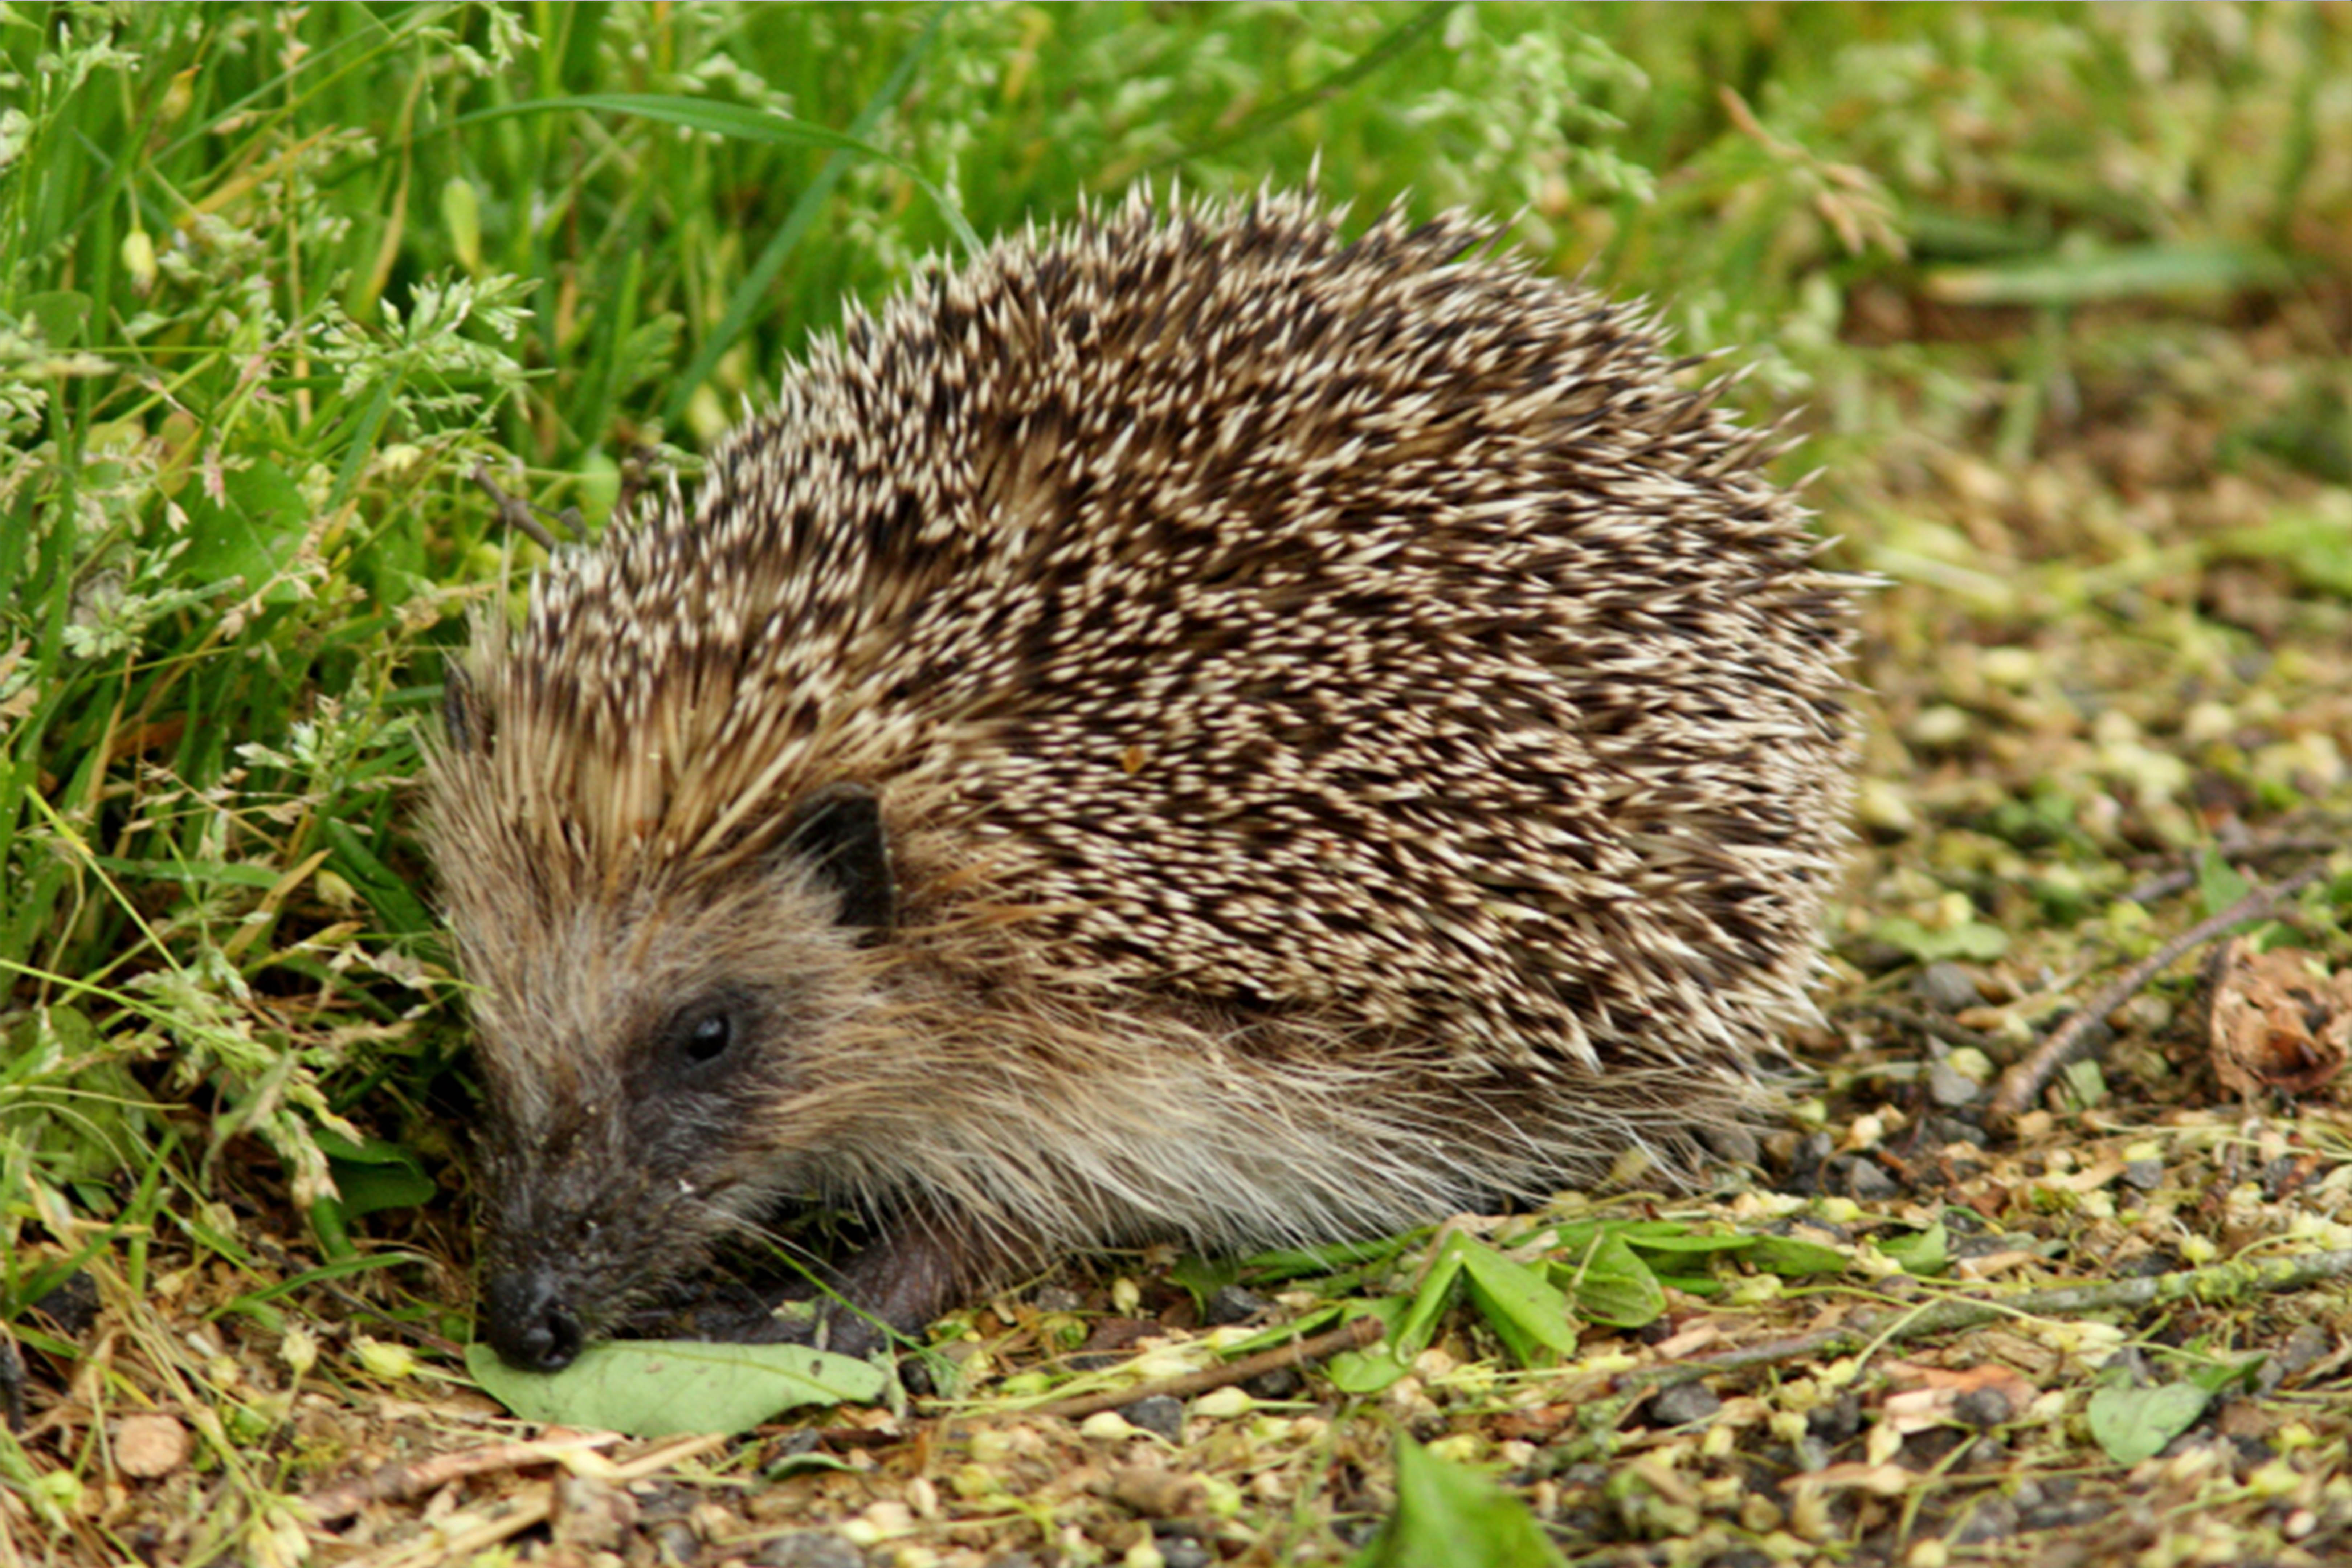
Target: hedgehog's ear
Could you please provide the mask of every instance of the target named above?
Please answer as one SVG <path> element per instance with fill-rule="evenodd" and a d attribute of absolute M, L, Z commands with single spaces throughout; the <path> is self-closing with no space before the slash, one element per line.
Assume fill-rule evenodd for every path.
<path fill-rule="evenodd" d="M 844 782 L 824 786 L 803 797 L 793 810 L 781 854 L 798 868 L 810 869 L 842 896 L 840 921 L 844 926 L 885 931 L 895 921 L 897 889 L 877 793 L 867 784 Z"/>

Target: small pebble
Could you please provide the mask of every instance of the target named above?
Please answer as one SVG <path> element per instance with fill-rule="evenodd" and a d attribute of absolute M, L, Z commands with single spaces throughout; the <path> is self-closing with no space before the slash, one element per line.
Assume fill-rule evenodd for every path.
<path fill-rule="evenodd" d="M 1170 1395 L 1160 1394 L 1145 1398 L 1126 1407 L 1125 1414 L 1129 1422 L 1134 1426 L 1165 1437 L 1172 1443 L 1181 1441 L 1184 1410 L 1181 1401 Z"/>
<path fill-rule="evenodd" d="M 865 1568 L 866 1555 L 860 1549 L 836 1536 L 822 1531 L 798 1531 L 775 1538 L 759 1550 L 750 1560 L 758 1568 Z"/>
<path fill-rule="evenodd" d="M 1975 975 L 1961 964 L 1949 961 L 1938 961 L 1928 964 L 1913 977 L 1909 986 L 1914 995 L 1929 1005 L 1948 1013 L 1978 1005 L 1983 1001 Z"/>
<path fill-rule="evenodd" d="M 115 1466 L 121 1473 L 138 1479 L 154 1479 L 174 1473 L 188 1461 L 193 1442 L 186 1428 L 175 1416 L 162 1412 L 125 1415 L 116 1426 L 112 1445 Z"/>
<path fill-rule="evenodd" d="M 2020 1521 L 2018 1506 L 2008 1498 L 1994 1494 L 1979 1500 L 1952 1539 L 1954 1545 L 1968 1546 L 2007 1539 L 2017 1532 Z"/>
<path fill-rule="evenodd" d="M 701 1543 L 693 1528 L 681 1520 L 667 1520 L 654 1525 L 648 1532 L 656 1551 L 657 1563 L 684 1564 L 695 1563 L 699 1555 Z"/>
<path fill-rule="evenodd" d="M 2313 1323 L 2303 1323 L 2291 1331 L 2283 1349 L 2273 1360 L 2289 1374 L 2299 1374 L 2333 1352 L 2335 1346 L 2331 1336 Z"/>
<path fill-rule="evenodd" d="M 2019 1527 L 2023 1530 L 2041 1531 L 2060 1530 L 2109 1519 L 2114 1510 L 2113 1502 L 2097 1500 L 2079 1500 L 2049 1503 L 2032 1510 L 2020 1510 Z"/>
<path fill-rule="evenodd" d="M 2312 1163 L 2301 1156 L 2284 1155 L 2268 1163 L 2263 1168 L 2262 1179 L 2265 1195 L 2274 1202 L 2293 1194 L 2316 1173 Z"/>
<path fill-rule="evenodd" d="M 1221 1288 L 1211 1296 L 1206 1306 L 1207 1321 L 1213 1326 L 1224 1326 L 1249 1321 L 1266 1312 L 1272 1305 L 1265 1297 L 1240 1286 L 1229 1284 Z"/>
<path fill-rule="evenodd" d="M 1931 1060 L 1927 1069 L 1927 1087 L 1930 1100 L 1937 1106 L 1948 1109 L 1968 1105 L 1980 1095 L 1980 1087 L 1943 1060 Z"/>
<path fill-rule="evenodd" d="M 1927 1125 L 1927 1134 L 1932 1142 L 1949 1148 L 1956 1144 L 1967 1149 L 1983 1149 L 1989 1142 L 1985 1130 L 1962 1117 L 1938 1114 L 1928 1117 Z"/>
<path fill-rule="evenodd" d="M 1884 1203 L 1899 1196 L 1901 1190 L 1895 1179 L 1874 1161 L 1850 1159 L 1842 1162 L 1837 1185 L 1846 1196 L 1864 1204 Z"/>
<path fill-rule="evenodd" d="M 2246 1434 L 2231 1434 L 2225 1438 L 2233 1454 L 2235 1467 L 2241 1476 L 2269 1462 L 2276 1457 L 2275 1449 L 2261 1437 Z"/>
<path fill-rule="evenodd" d="M 1981 1430 L 2000 1425 L 2012 1418 L 2014 1414 L 2008 1395 L 1998 1387 L 1981 1387 L 1964 1391 L 1955 1400 L 1952 1412 L 1958 1419 Z"/>
<path fill-rule="evenodd" d="M 1216 1560 L 1215 1555 L 1197 1539 L 1185 1535 L 1157 1536 L 1155 1543 L 1160 1554 L 1164 1568 L 1209 1568 Z"/>
<path fill-rule="evenodd" d="M 1296 1367 L 1284 1366 L 1275 1368 L 1244 1382 L 1240 1387 L 1253 1398 L 1270 1401 L 1288 1400 L 1298 1396 L 1305 1385 L 1302 1374 Z"/>
<path fill-rule="evenodd" d="M 1849 1392 L 1807 1414 L 1807 1428 L 1809 1435 L 1832 1445 L 1845 1442 L 1858 1434 L 1862 1424 L 1861 1405 L 1857 1396 Z"/>
<path fill-rule="evenodd" d="M 1648 1424 L 1656 1426 L 1676 1426 L 1710 1419 L 1721 1410 L 1723 1401 L 1702 1384 L 1695 1382 L 1672 1385 L 1660 1391 L 1648 1401 Z"/>

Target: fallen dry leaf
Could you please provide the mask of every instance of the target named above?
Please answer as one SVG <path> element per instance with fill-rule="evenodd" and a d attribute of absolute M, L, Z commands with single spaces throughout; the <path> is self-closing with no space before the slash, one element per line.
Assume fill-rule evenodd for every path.
<path fill-rule="evenodd" d="M 2298 1095 L 2312 1093 L 2327 1084 L 2343 1067 L 2352 1037 L 2352 971 L 2315 979 L 2301 950 L 2282 948 L 2256 954 L 2243 938 L 2233 939 L 2220 953 L 2210 1016 L 2210 1049 L 2217 1078 L 2225 1088 L 2244 1096 L 2270 1088 Z"/>
<path fill-rule="evenodd" d="M 1891 1379 L 1904 1387 L 1884 1399 L 1884 1414 L 1898 1431 L 1908 1434 L 1958 1419 L 1956 1406 L 1963 1394 L 1986 1389 L 2001 1394 L 2011 1415 L 2030 1405 L 2039 1390 L 2013 1369 L 1992 1362 L 1961 1369 L 1948 1369 L 1894 1361 L 1886 1369 Z"/>

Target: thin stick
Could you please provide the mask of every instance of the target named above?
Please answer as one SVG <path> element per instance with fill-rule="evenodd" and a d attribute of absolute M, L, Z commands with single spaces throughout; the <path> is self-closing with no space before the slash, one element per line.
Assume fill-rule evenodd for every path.
<path fill-rule="evenodd" d="M 2090 1026 L 2135 994 L 2159 973 L 2190 951 L 2247 921 L 2265 916 L 2275 904 L 2324 875 L 2327 865 L 2320 861 L 2268 888 L 2256 889 L 2230 907 L 2169 941 L 2061 1024 L 2030 1057 L 2013 1065 L 2003 1074 L 1986 1112 L 1987 1121 L 1998 1128 L 2009 1125 L 2034 1101 L 2053 1077 L 2083 1052 Z"/>
<path fill-rule="evenodd" d="M 622 1439 L 615 1432 L 590 1432 L 558 1439 L 495 1444 L 404 1463 L 387 1464 L 362 1478 L 341 1484 L 304 1500 L 313 1522 L 331 1523 L 356 1513 L 370 1502 L 405 1500 L 425 1495 L 457 1479 L 548 1463 L 565 1454 L 609 1447 Z"/>
<path fill-rule="evenodd" d="M 1839 1009 L 1835 1016 L 1839 1018 L 1856 1017 L 1872 1018 L 1906 1027 L 1949 1044 L 1981 1048 L 1990 1043 L 1993 1037 L 1986 1031 L 1975 1030 L 1919 1010 L 1885 1003 L 1869 1003 Z"/>
<path fill-rule="evenodd" d="M 1858 1352 L 1881 1344 L 1969 1328 L 2000 1319 L 2077 1316 L 2091 1311 L 2145 1309 L 2179 1300 L 2226 1301 L 2254 1294 L 2285 1292 L 2352 1278 L 2352 1248 L 2248 1262 L 2240 1261 L 2143 1278 L 2045 1289 L 2000 1297 L 1947 1298 L 1910 1308 L 1871 1314 L 1837 1328 L 1621 1374 L 1614 1384 L 1620 1392 L 1634 1392 L 1783 1362 Z"/>
<path fill-rule="evenodd" d="M 1075 1418 L 1119 1408 L 1159 1394 L 1182 1398 L 1244 1382 L 1273 1371 L 1310 1363 L 1343 1351 L 1360 1349 L 1380 1340 L 1386 1327 L 1378 1317 L 1360 1316 L 1323 1333 L 1204 1370 L 1146 1383 L 1129 1388 L 1074 1396 L 1034 1407 L 1029 1414 Z"/>
<path fill-rule="evenodd" d="M 555 534 L 539 521 L 537 514 L 547 510 L 507 493 L 498 485 L 486 463 L 478 463 L 468 478 L 492 499 L 502 525 L 527 535 L 552 555 L 562 545 Z M 563 528 L 572 541 L 586 539 L 585 526 L 577 505 L 546 514 Z"/>
<path fill-rule="evenodd" d="M 2298 855 L 2332 853 L 2344 846 L 2346 836 L 2341 830 L 2325 835 L 2303 835 L 2226 844 L 2210 853 L 2233 868 Z M 2193 867 L 2161 874 L 2140 883 L 2124 895 L 2126 901 L 2143 904 L 2153 903 L 2196 886 L 2199 873 Z"/>
<path fill-rule="evenodd" d="M 345 1568 L 425 1568 L 428 1564 L 468 1561 L 486 1549 L 552 1518 L 556 1489 L 548 1482 L 534 1482 L 520 1489 L 490 1515 L 446 1538 L 431 1529 L 423 1539 L 400 1542 L 348 1563 Z M 604 1471 L 601 1479 L 617 1486 L 646 1478 L 683 1460 L 730 1444 L 734 1438 L 729 1434 L 704 1434 L 687 1437 Z M 541 1459 L 555 1457 L 556 1452 L 583 1452 L 619 1440 L 616 1433 L 588 1433 L 559 1444 L 509 1444 L 442 1458 L 450 1461 L 499 1455 L 500 1450 L 538 1449 Z M 477 1468 L 505 1468 L 483 1464 Z M 477 1473 L 462 1468 L 458 1473 Z"/>

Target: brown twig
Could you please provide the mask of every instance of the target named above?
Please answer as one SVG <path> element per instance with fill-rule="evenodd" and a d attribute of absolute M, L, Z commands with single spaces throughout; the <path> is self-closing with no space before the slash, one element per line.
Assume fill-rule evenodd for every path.
<path fill-rule="evenodd" d="M 2011 1124 L 2034 1101 L 2053 1077 L 2084 1051 L 2090 1026 L 2132 996 L 2167 967 L 2189 952 L 2245 922 L 2266 915 L 2276 903 L 2325 875 L 2326 864 L 2320 861 L 2268 888 L 2256 889 L 2230 907 L 2170 940 L 2057 1026 L 2032 1055 L 2011 1067 L 2002 1076 L 1986 1111 L 1987 1121 L 1999 1128 Z"/>
<path fill-rule="evenodd" d="M 1030 1414 L 1076 1418 L 1122 1407 L 1159 1394 L 1182 1398 L 1247 1381 L 1272 1371 L 1307 1364 L 1344 1351 L 1364 1348 L 1380 1340 L 1386 1327 L 1378 1317 L 1359 1316 L 1333 1330 L 1214 1367 L 1117 1390 L 1069 1397 L 1035 1407 Z"/>
<path fill-rule="evenodd" d="M 487 464 L 478 463 L 468 478 L 490 497 L 504 526 L 525 534 L 551 554 L 559 549 L 559 541 L 553 532 L 538 520 L 537 512 L 545 510 L 505 492 L 493 478 Z M 549 514 L 576 540 L 585 538 L 583 526 L 577 507 Z"/>
<path fill-rule="evenodd" d="M 2323 834 L 2301 835 L 2224 844 L 2206 853 L 2214 854 L 2232 868 L 2272 861 L 2279 858 L 2307 854 L 2329 854 L 2345 846 L 2347 835 L 2342 830 Z M 2196 886 L 2200 876 L 2194 866 L 2158 875 L 2143 881 L 2123 895 L 2126 901 L 2143 904 L 2154 903 Z"/>
<path fill-rule="evenodd" d="M 332 1523 L 355 1513 L 371 1502 L 402 1500 L 426 1495 L 457 1479 L 548 1463 L 564 1454 L 606 1447 L 621 1440 L 619 1433 L 592 1432 L 530 1442 L 502 1443 L 425 1458 L 412 1462 L 387 1464 L 362 1477 L 306 1498 L 305 1505 L 314 1523 Z"/>
<path fill-rule="evenodd" d="M 1992 1043 L 1994 1037 L 1989 1032 L 1972 1029 L 1921 1010 L 1882 1002 L 1871 1002 L 1836 1009 L 1834 1018 L 1871 1018 L 1906 1027 L 1951 1045 L 1982 1048 Z"/>
<path fill-rule="evenodd" d="M 2000 1297 L 1945 1298 L 1910 1308 L 1868 1314 L 1841 1327 L 1620 1374 L 1614 1385 L 1621 1394 L 1645 1394 L 1654 1388 L 1788 1361 L 1810 1361 L 1865 1351 L 1879 1345 L 1969 1328 L 2001 1318 L 2075 1316 L 2095 1311 L 2141 1310 L 2179 1300 L 2225 1301 L 2257 1293 L 2285 1292 L 2352 1278 L 2352 1248 L 2273 1259 L 2240 1261 L 2143 1278 L 2045 1289 Z"/>
<path fill-rule="evenodd" d="M 556 1489 L 548 1482 L 534 1482 L 520 1488 L 489 1518 L 467 1521 L 463 1527 L 446 1536 L 436 1527 L 423 1536 L 390 1544 L 378 1552 L 346 1561 L 345 1568 L 428 1568 L 450 1562 L 468 1562 L 491 1547 L 554 1517 Z M 600 1478 L 617 1486 L 639 1479 L 734 1441 L 729 1434 L 710 1434 L 687 1437 L 621 1465 L 608 1467 Z M 596 1440 L 572 1446 L 577 1451 L 616 1440 L 616 1434 L 583 1434 Z M 542 1445 L 500 1445 L 500 1448 L 547 1447 Z M 498 1450 L 487 1449 L 473 1452 L 488 1455 Z"/>

